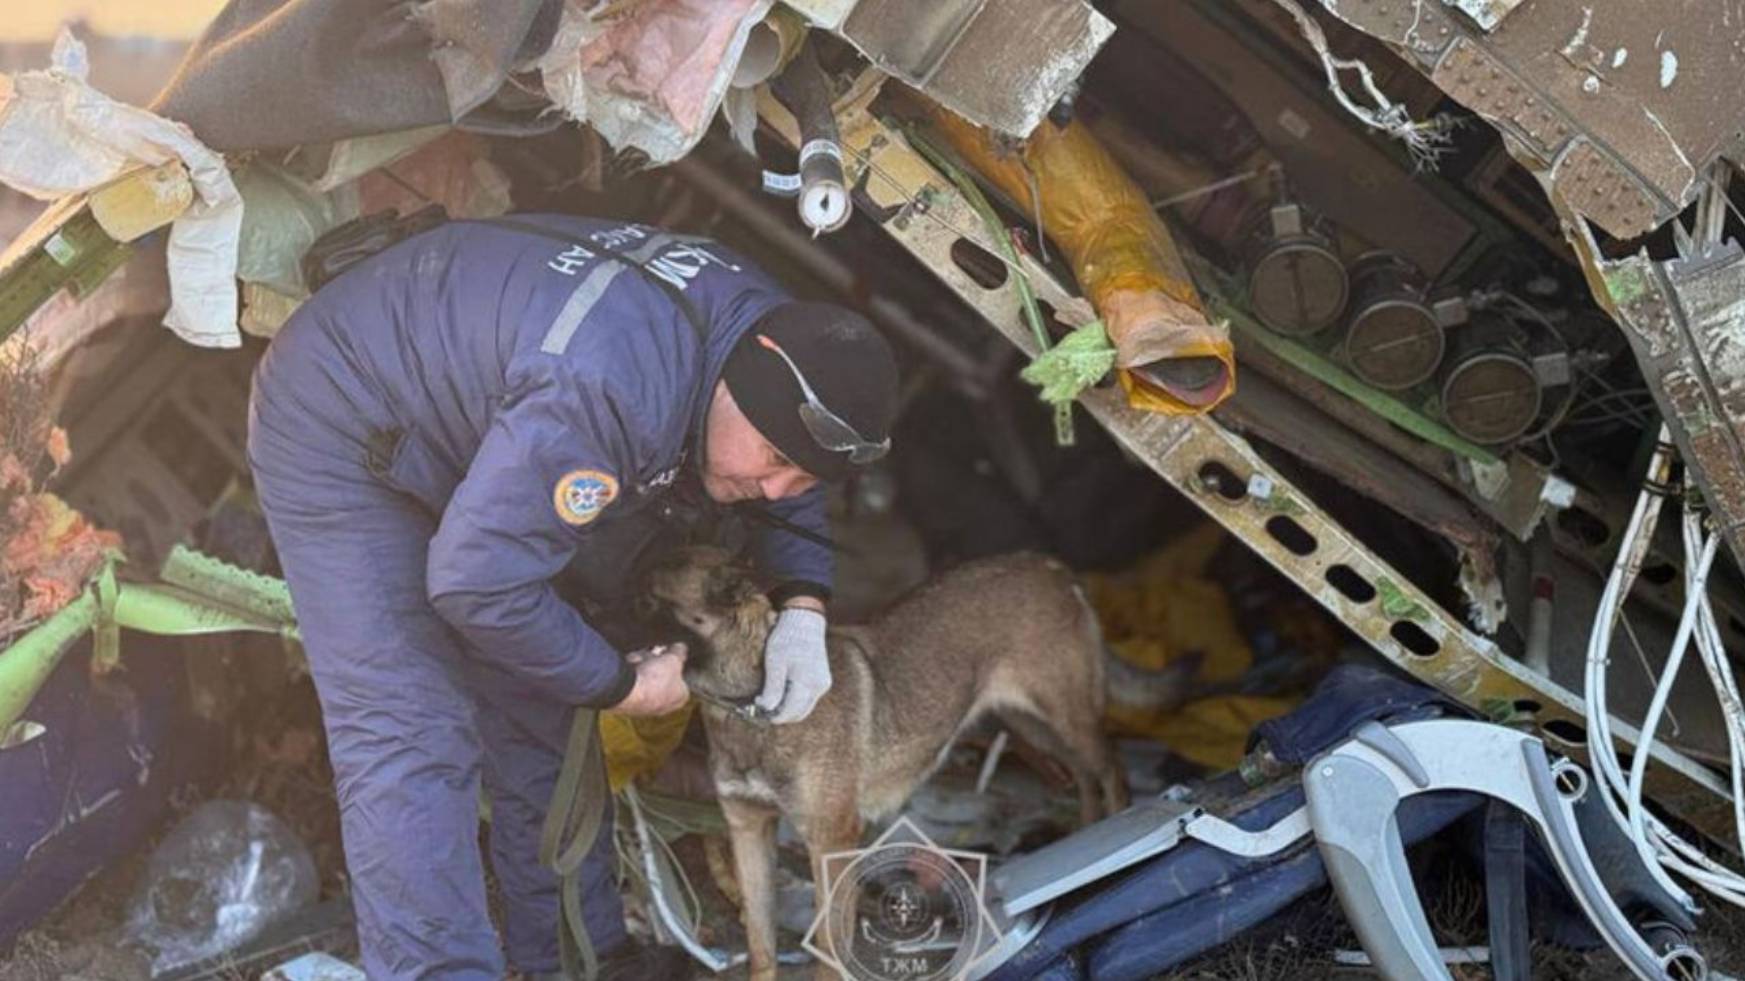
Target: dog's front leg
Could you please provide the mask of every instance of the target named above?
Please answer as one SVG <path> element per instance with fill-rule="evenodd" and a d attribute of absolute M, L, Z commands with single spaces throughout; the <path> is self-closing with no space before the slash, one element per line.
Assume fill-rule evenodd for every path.
<path fill-rule="evenodd" d="M 775 913 L 776 893 L 774 882 L 775 860 L 775 834 L 778 812 L 767 805 L 723 796 L 719 801 L 727 823 L 742 901 L 742 922 L 747 936 L 750 981 L 775 981 L 777 974 Z"/>
<path fill-rule="evenodd" d="M 839 791 L 822 794 L 810 801 L 803 819 L 796 821 L 796 829 L 806 841 L 815 885 L 815 910 L 824 911 L 832 904 L 838 904 L 825 915 L 834 917 L 838 909 L 854 910 L 859 902 L 852 883 L 846 881 L 835 883 L 838 892 L 833 898 L 824 863 L 825 856 L 855 849 L 860 845 L 861 823 L 856 802 L 852 794 Z M 815 976 L 820 981 L 839 981 L 840 974 L 821 961 L 816 967 Z M 829 950 L 830 938 L 822 931 L 813 941 Z M 832 950 L 834 958 L 841 963 L 842 955 Z"/>

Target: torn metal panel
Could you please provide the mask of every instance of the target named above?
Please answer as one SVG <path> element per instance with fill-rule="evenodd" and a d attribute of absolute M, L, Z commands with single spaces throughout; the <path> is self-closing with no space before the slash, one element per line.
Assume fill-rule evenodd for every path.
<path fill-rule="evenodd" d="M 1635 0 L 1585 0 L 1581 3 L 1514 3 L 1507 0 L 1367 0 L 1363 3 L 1320 0 L 1332 15 L 1396 48 L 1443 89 L 1511 137 L 1526 165 L 1549 176 L 1553 191 L 1616 238 L 1633 238 L 1652 230 L 1685 207 L 1702 187 L 1701 173 L 1719 157 L 1738 154 L 1745 125 L 1745 106 L 1736 98 L 1737 80 L 1745 66 L 1745 0 L 1678 0 L 1646 5 Z"/>
<path fill-rule="evenodd" d="M 1567 507 L 1574 501 L 1575 488 L 1544 465 L 1519 452 L 1512 452 L 1496 464 L 1461 459 L 1457 462 L 1462 478 L 1460 486 L 1466 491 L 1470 500 L 1495 521 L 1522 541 L 1526 541 L 1552 510 Z"/>
<path fill-rule="evenodd" d="M 803 15 L 814 26 L 827 30 L 837 30 L 856 6 L 858 0 L 783 0 L 784 4 Z"/>
<path fill-rule="evenodd" d="M 923 91 L 944 106 L 974 122 L 1017 138 L 1027 136 L 1071 87 L 1114 30 L 1114 24 L 1081 0 L 928 0 L 861 0 L 843 25 L 840 33 L 878 66 Z"/>
<path fill-rule="evenodd" d="M 1611 300 L 1693 480 L 1699 486 L 1734 557 L 1745 561 L 1745 252 L 1735 241 L 1700 258 L 1657 263 L 1642 254 L 1618 262 L 1599 262 L 1607 297 Z"/>
<path fill-rule="evenodd" d="M 1164 416 L 1130 409 L 1118 390 L 1092 389 L 1080 401 L 1125 448 L 1177 488 L 1396 665 L 1479 711 L 1524 711 L 1528 702 L 1537 707 L 1536 720 L 1581 727 L 1582 707 L 1579 696 L 1508 659 L 1492 643 L 1473 633 L 1348 533 L 1245 442 L 1209 418 Z M 870 118 L 843 134 L 851 156 L 862 165 L 871 156 L 868 189 L 910 203 L 882 223 L 883 228 L 1020 349 L 1034 355 L 1034 341 L 1024 325 L 1015 284 L 986 288 L 953 260 L 953 244 L 965 238 L 990 251 L 995 246 L 970 207 L 947 181 L 916 155 L 901 135 Z M 1657 765 L 1649 770 L 1650 797 L 1707 833 L 1721 839 L 1733 828 L 1729 792 L 1711 772 L 1661 743 L 1650 750 Z M 1037 271 L 1031 276 L 1038 298 L 1065 312 L 1083 306 L 1061 284 Z M 1552 732 L 1541 732 L 1559 751 L 1582 757 L 1583 747 Z M 1635 749 L 1637 730 L 1615 720 L 1613 730 L 1626 751 Z"/>
<path fill-rule="evenodd" d="M 1519 6 L 1522 0 L 1443 0 L 1443 2 L 1462 11 L 1470 17 L 1485 31 L 1492 31 L 1501 23 L 1502 19 Z"/>

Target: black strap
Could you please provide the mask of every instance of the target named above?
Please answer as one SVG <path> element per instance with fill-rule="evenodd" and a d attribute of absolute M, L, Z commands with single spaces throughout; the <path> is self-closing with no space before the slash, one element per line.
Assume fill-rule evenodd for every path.
<path fill-rule="evenodd" d="M 568 743 L 541 831 L 539 860 L 559 876 L 561 913 L 558 931 L 562 971 L 566 978 L 591 980 L 598 976 L 598 958 L 588 933 L 582 912 L 580 869 L 599 837 L 610 798 L 597 726 L 598 712 L 587 708 L 576 708 Z"/>
<path fill-rule="evenodd" d="M 752 520 L 773 528 L 784 531 L 831 550 L 840 554 L 855 555 L 855 550 L 838 544 L 826 536 L 770 513 L 764 507 L 750 506 L 739 510 L 740 514 Z"/>
<path fill-rule="evenodd" d="M 362 261 L 406 239 L 449 221 L 446 210 L 440 204 L 430 204 L 404 217 L 391 208 L 356 217 L 325 231 L 310 244 L 299 261 L 299 268 L 306 287 L 312 294 Z"/>

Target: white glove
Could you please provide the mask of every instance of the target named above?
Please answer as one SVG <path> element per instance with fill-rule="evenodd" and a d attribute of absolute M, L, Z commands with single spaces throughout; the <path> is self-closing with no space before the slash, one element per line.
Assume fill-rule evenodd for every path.
<path fill-rule="evenodd" d="M 822 613 L 807 608 L 792 607 L 782 610 L 766 642 L 764 662 L 764 689 L 754 702 L 776 724 L 798 722 L 807 717 L 832 684 L 825 643 L 826 621 Z"/>

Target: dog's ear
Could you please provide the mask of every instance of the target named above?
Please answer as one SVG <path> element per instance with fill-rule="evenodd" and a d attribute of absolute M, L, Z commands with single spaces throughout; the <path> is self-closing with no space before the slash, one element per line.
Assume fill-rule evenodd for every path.
<path fill-rule="evenodd" d="M 762 593 L 750 571 L 735 564 L 724 564 L 711 570 L 707 581 L 706 604 L 714 609 L 736 609 Z"/>
<path fill-rule="evenodd" d="M 705 592 L 705 604 L 712 609 L 731 609 L 737 606 L 741 598 L 741 586 L 744 581 L 739 569 L 730 564 L 722 564 L 709 570 L 706 581 Z"/>
<path fill-rule="evenodd" d="M 736 601 L 736 605 L 742 606 L 757 598 L 764 596 L 765 592 L 750 573 L 746 571 L 739 580 Z"/>

